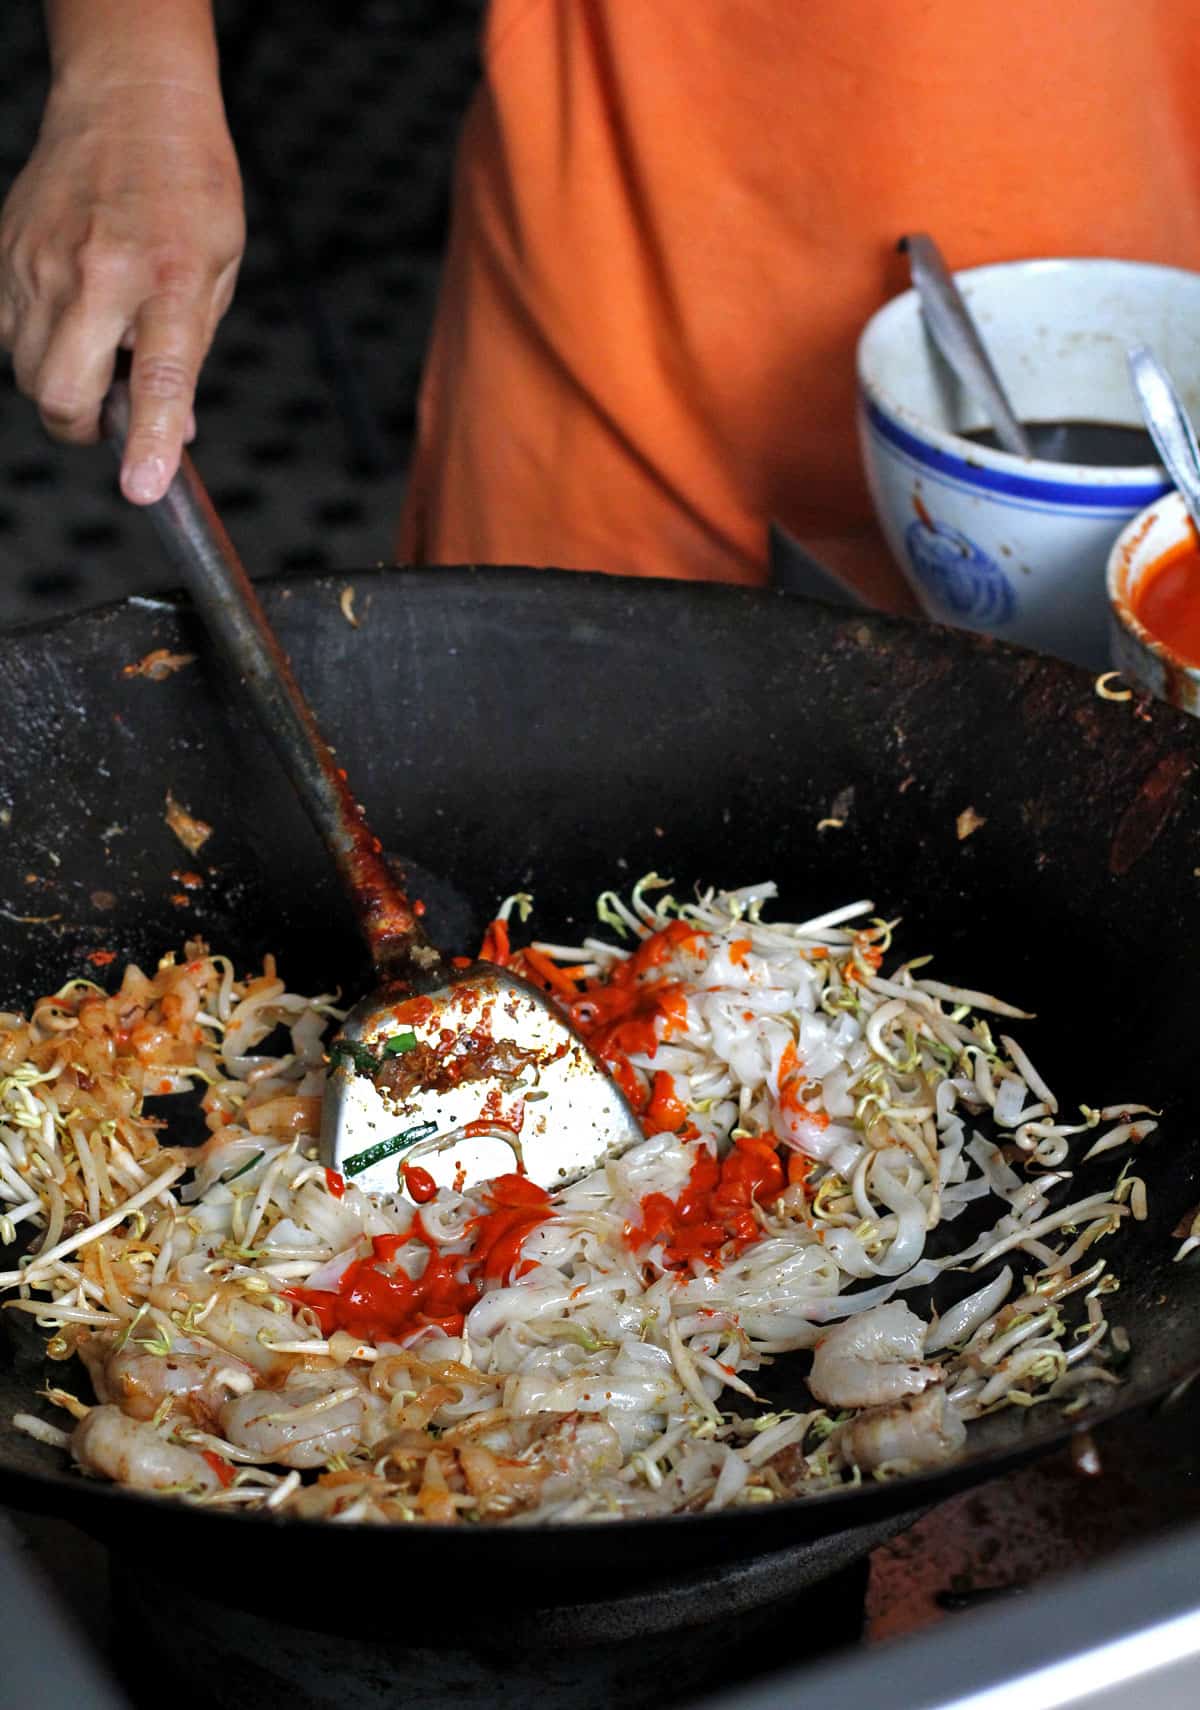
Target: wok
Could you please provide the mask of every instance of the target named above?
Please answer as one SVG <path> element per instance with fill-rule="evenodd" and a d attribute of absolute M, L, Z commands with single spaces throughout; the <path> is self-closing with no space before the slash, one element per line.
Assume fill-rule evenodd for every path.
<path fill-rule="evenodd" d="M 851 615 L 783 595 L 539 571 L 467 569 L 322 576 L 263 588 L 267 606 L 317 714 L 389 847 L 414 861 L 438 941 L 473 946 L 496 900 L 517 888 L 536 891 L 538 929 L 559 938 L 586 930 L 597 892 L 655 868 L 678 886 L 777 879 L 782 917 L 797 918 L 864 895 L 903 920 L 903 952 L 934 951 L 939 976 L 992 990 L 1040 1014 L 1020 1035 L 1066 1105 L 1138 1099 L 1165 1107 L 1162 1129 L 1137 1155 L 1150 1189 L 1150 1216 L 1105 1243 L 1125 1285 L 1109 1307 L 1133 1338 L 1125 1382 L 1086 1423 L 1148 1401 L 1200 1366 L 1200 1267 L 1173 1264 L 1172 1227 L 1200 1198 L 1195 1050 L 1200 849 L 1197 725 L 1159 704 L 1101 700 L 1086 672 L 977 637 L 881 616 Z M 100 948 L 147 964 L 194 933 L 246 964 L 273 949 L 291 986 L 309 991 L 363 979 L 356 936 L 318 842 L 232 686 L 219 681 L 195 621 L 172 600 L 138 600 L 0 638 L 0 696 L 8 727 L 0 768 L 0 950 L 5 1008 L 94 970 L 85 958 Z M 106 1541 L 136 1544 L 139 1560 L 217 1583 L 217 1563 L 254 1562 L 238 1584 L 294 1584 L 300 1564 L 320 1564 L 321 1583 L 402 1587 L 415 1570 L 426 1584 L 487 1586 L 489 1599 L 557 1601 L 810 1541 L 816 1563 L 835 1537 L 871 1541 L 898 1516 L 1063 1439 L 1072 1427 L 1053 1407 L 1009 1411 L 974 1426 L 969 1457 L 940 1473 L 749 1510 L 596 1527 L 378 1530 L 190 1510 L 83 1479 L 8 1422 L 44 1379 L 37 1334 L 0 1316 L 0 1501 L 68 1516 Z M 216 828 L 198 861 L 186 856 L 163 821 L 166 791 Z M 201 657 L 163 682 L 122 673 L 156 647 Z M 762 1387 L 784 1403 L 800 1381 L 784 1359 Z M 1080 1192 L 1114 1177 L 1120 1154 L 1079 1172 Z M 204 889 L 185 893 L 171 872 L 200 867 Z M 985 822 L 961 840 L 955 822 L 968 806 Z M 347 584 L 355 586 L 355 628 L 338 605 Z"/>

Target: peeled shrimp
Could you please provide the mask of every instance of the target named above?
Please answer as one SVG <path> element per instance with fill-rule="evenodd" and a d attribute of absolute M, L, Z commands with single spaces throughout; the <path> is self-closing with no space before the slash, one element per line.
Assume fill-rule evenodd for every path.
<path fill-rule="evenodd" d="M 199 1423 L 212 1424 L 229 1396 L 254 1385 L 255 1375 L 249 1366 L 218 1349 L 206 1348 L 192 1339 L 176 1334 L 166 1355 L 144 1349 L 133 1336 L 120 1348 L 113 1336 L 95 1335 L 81 1341 L 78 1347 L 100 1402 L 116 1403 L 130 1418 L 149 1421 L 166 1401 L 181 1403 Z M 150 1325 L 146 1335 L 162 1334 Z"/>
<path fill-rule="evenodd" d="M 921 1363 L 926 1325 L 901 1302 L 891 1301 L 840 1323 L 817 1344 L 808 1382 L 813 1396 L 824 1405 L 836 1407 L 869 1407 L 890 1403 L 923 1390 L 942 1376 L 938 1366 Z"/>
<path fill-rule="evenodd" d="M 534 1442 L 522 1458 L 529 1465 L 544 1469 L 547 1475 L 543 1493 L 546 1500 L 560 1500 L 578 1490 L 583 1491 L 592 1480 L 618 1470 L 624 1458 L 620 1440 L 612 1425 L 597 1417 L 572 1414 L 562 1419 Z"/>
<path fill-rule="evenodd" d="M 966 1438 L 966 1425 L 940 1386 L 906 1398 L 896 1404 L 866 1410 L 840 1428 L 833 1439 L 835 1447 L 844 1462 L 869 1473 L 885 1463 L 896 1472 L 911 1472 L 940 1463 L 958 1453 Z"/>
<path fill-rule="evenodd" d="M 204 1314 L 200 1328 L 203 1341 L 215 1344 L 268 1379 L 282 1379 L 295 1363 L 294 1356 L 276 1353 L 269 1343 L 275 1340 L 295 1341 L 305 1339 L 305 1330 L 286 1313 L 278 1314 L 268 1307 L 256 1304 L 236 1285 L 220 1285 L 217 1290 L 217 1302 Z M 164 1310 L 180 1310 L 212 1297 L 212 1288 L 192 1290 L 179 1285 L 166 1284 L 151 1290 L 149 1298 L 153 1304 Z"/>
<path fill-rule="evenodd" d="M 95 1406 L 76 1427 L 71 1437 L 71 1451 L 79 1467 L 137 1489 L 162 1490 L 188 1487 L 203 1490 L 215 1489 L 220 1482 L 216 1473 L 197 1451 L 169 1442 L 155 1426 L 130 1418 L 115 1405 Z"/>
<path fill-rule="evenodd" d="M 231 1398 L 219 1414 L 221 1434 L 230 1442 L 265 1461 L 302 1469 L 322 1465 L 335 1455 L 378 1442 L 387 1430 L 387 1404 L 346 1369 L 331 1371 L 297 1371 L 283 1387 L 258 1390 Z"/>

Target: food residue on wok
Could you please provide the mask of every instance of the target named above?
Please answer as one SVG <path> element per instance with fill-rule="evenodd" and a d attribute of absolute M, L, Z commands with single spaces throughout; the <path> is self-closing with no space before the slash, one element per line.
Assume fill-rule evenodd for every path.
<path fill-rule="evenodd" d="M 122 667 L 122 675 L 127 678 L 144 677 L 154 682 L 161 682 L 195 660 L 195 654 L 173 653 L 164 647 L 150 651 L 139 661 Z"/>
<path fill-rule="evenodd" d="M 213 827 L 207 822 L 193 815 L 177 801 L 172 792 L 167 790 L 164 818 L 168 827 L 193 859 L 212 835 Z"/>
<path fill-rule="evenodd" d="M 771 884 L 676 902 L 652 875 L 625 900 L 606 892 L 598 912 L 617 941 L 511 946 L 512 897 L 489 932 L 485 950 L 554 993 L 640 1112 L 644 1141 L 552 1196 L 516 1172 L 462 1191 L 436 1188 L 412 1146 L 401 1169 L 409 1195 L 369 1195 L 319 1162 L 316 1148 L 332 998 L 288 991 L 270 959 L 249 979 L 197 941 L 148 976 L 131 965 L 114 993 L 74 978 L 24 1018 L 0 1016 L 0 1238 L 39 1238 L 0 1283 L 49 1332 L 52 1361 L 83 1360 L 95 1401 L 49 1386 L 68 1428 L 27 1412 L 17 1422 L 92 1474 L 194 1503 L 374 1522 L 567 1522 L 766 1503 L 934 1466 L 959 1452 L 974 1418 L 1049 1401 L 1076 1412 L 1116 1379 L 1106 1365 L 1106 1297 L 1118 1286 L 1097 1244 L 1127 1217 L 1145 1215 L 1145 1183 L 1125 1170 L 1110 1188 L 1071 1192 L 1073 1150 L 1113 1151 L 1154 1129 L 1146 1106 L 1110 1105 L 1070 1122 L 1020 1044 L 992 1027 L 1022 1013 L 992 997 L 930 979 L 922 959 L 884 968 L 893 930 L 858 903 L 797 925 L 764 920 Z M 210 1136 L 198 1150 L 177 1146 L 143 1101 L 199 1092 Z M 797 1357 L 810 1364 L 804 1408 L 771 1405 L 772 1366 Z M 933 1317 L 927 1289 L 944 1277 L 956 1302 Z"/>

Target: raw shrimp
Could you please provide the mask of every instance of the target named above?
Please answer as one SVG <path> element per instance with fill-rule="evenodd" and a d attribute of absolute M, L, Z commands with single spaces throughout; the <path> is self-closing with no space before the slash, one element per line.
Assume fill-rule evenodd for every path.
<path fill-rule="evenodd" d="M 921 1391 L 941 1377 L 939 1366 L 921 1363 L 926 1326 L 904 1303 L 895 1301 L 873 1308 L 836 1326 L 816 1346 L 808 1385 L 814 1397 L 824 1405 L 836 1407 L 875 1407 Z"/>
<path fill-rule="evenodd" d="M 353 1372 L 344 1370 L 298 1371 L 280 1388 L 260 1389 L 230 1399 L 220 1411 L 221 1433 L 228 1441 L 266 1461 L 301 1469 L 322 1465 L 336 1455 L 379 1441 L 387 1428 L 387 1405 Z"/>
<path fill-rule="evenodd" d="M 204 1339 L 255 1370 L 261 1378 L 280 1382 L 296 1364 L 294 1355 L 277 1353 L 271 1345 L 276 1340 L 296 1341 L 305 1339 L 307 1333 L 301 1325 L 293 1324 L 290 1313 L 276 1311 L 252 1301 L 237 1284 L 224 1284 L 216 1290 L 217 1300 L 204 1314 L 201 1324 Z M 151 1291 L 150 1301 L 161 1308 L 178 1310 L 201 1301 L 206 1305 L 213 1292 L 211 1286 L 201 1290 L 190 1290 L 178 1285 L 164 1285 Z"/>
<path fill-rule="evenodd" d="M 79 1467 L 133 1488 L 163 1491 L 194 1490 L 198 1492 L 219 1488 L 220 1481 L 216 1472 L 197 1451 L 169 1442 L 156 1426 L 131 1418 L 115 1405 L 96 1405 L 76 1427 L 71 1438 L 71 1451 Z"/>
<path fill-rule="evenodd" d="M 912 1472 L 948 1460 L 960 1451 L 966 1438 L 966 1425 L 940 1386 L 905 1398 L 897 1404 L 867 1409 L 841 1427 L 834 1437 L 834 1446 L 843 1463 L 869 1473 L 884 1465 L 893 1472 Z"/>
<path fill-rule="evenodd" d="M 144 1345 L 156 1336 L 165 1339 L 165 1333 L 154 1324 L 147 1324 L 145 1337 L 130 1336 L 124 1343 L 110 1335 L 94 1335 L 80 1342 L 78 1349 L 101 1402 L 115 1402 L 130 1418 L 151 1420 L 165 1402 L 182 1405 L 197 1423 L 210 1428 L 229 1396 L 254 1386 L 256 1376 L 251 1367 L 222 1351 L 179 1335 L 171 1336 L 169 1352 L 157 1352 Z"/>
<path fill-rule="evenodd" d="M 543 1495 L 547 1500 L 563 1498 L 577 1488 L 583 1491 L 593 1479 L 619 1470 L 624 1458 L 620 1440 L 613 1426 L 599 1418 L 573 1414 L 561 1419 L 536 1440 L 523 1458 L 526 1462 L 545 1470 L 547 1477 Z"/>

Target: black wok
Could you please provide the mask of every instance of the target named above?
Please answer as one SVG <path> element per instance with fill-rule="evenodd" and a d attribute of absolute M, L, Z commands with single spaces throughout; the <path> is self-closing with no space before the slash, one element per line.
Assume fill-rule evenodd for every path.
<path fill-rule="evenodd" d="M 265 589 L 266 603 L 322 724 L 390 848 L 416 859 L 438 939 L 472 946 L 498 897 L 531 887 L 547 934 L 584 931 L 598 890 L 656 868 L 677 882 L 779 880 L 782 914 L 795 918 L 864 895 L 903 919 L 902 948 L 935 951 L 940 976 L 993 990 L 1040 1013 L 1021 1035 L 1066 1102 L 1138 1099 L 1165 1107 L 1162 1130 L 1139 1151 L 1151 1215 L 1106 1243 L 1124 1284 L 1110 1311 L 1134 1339 L 1125 1385 L 1089 1421 L 1148 1400 L 1200 1366 L 1200 1267 L 1173 1264 L 1172 1227 L 1200 1198 L 1195 962 L 1200 936 L 1200 730 L 1162 705 L 1101 700 L 1085 672 L 970 636 L 879 616 L 850 616 L 784 596 L 544 572 L 463 570 L 329 576 Z M 271 948 L 295 988 L 361 981 L 356 936 L 317 841 L 236 694 L 210 671 L 197 625 L 169 602 L 137 601 L 0 639 L 0 695 L 7 735 L 0 761 L 0 1001 L 8 1008 L 91 968 L 85 957 L 100 948 L 147 963 L 196 932 L 246 964 Z M 255 1563 L 240 1591 L 320 1565 L 321 1584 L 473 1583 L 495 1598 L 560 1600 L 784 1546 L 862 1531 L 1064 1438 L 1070 1427 L 1052 1407 L 1009 1411 L 975 1427 L 970 1457 L 940 1475 L 726 1514 L 564 1529 L 362 1529 L 194 1511 L 83 1480 L 8 1423 L 43 1379 L 36 1335 L 0 1318 L 0 1501 L 65 1514 L 108 1541 L 137 1544 L 140 1559 L 209 1579 L 218 1563 Z M 166 791 L 217 828 L 198 861 L 187 857 L 163 822 Z M 122 672 L 154 648 L 197 652 L 201 660 L 159 683 Z M 764 1387 L 784 1402 L 798 1380 L 783 1361 Z M 1120 1154 L 1081 1171 L 1080 1188 L 1114 1177 Z M 186 894 L 171 872 L 200 866 L 205 888 Z M 955 820 L 969 806 L 986 822 L 960 840 Z M 353 582 L 357 629 L 338 607 Z"/>

